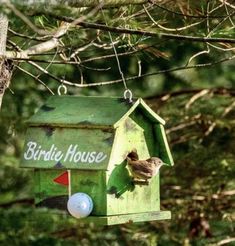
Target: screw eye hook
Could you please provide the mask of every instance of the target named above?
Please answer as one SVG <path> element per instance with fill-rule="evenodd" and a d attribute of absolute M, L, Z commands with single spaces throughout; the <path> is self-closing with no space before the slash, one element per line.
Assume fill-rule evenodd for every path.
<path fill-rule="evenodd" d="M 129 101 L 129 103 L 132 103 L 133 102 L 132 97 L 133 99 L 133 95 L 130 89 L 126 89 L 124 92 L 124 99 Z"/>
<path fill-rule="evenodd" d="M 58 87 L 57 91 L 58 95 L 66 95 L 67 93 L 67 87 L 63 84 L 62 84 Z"/>

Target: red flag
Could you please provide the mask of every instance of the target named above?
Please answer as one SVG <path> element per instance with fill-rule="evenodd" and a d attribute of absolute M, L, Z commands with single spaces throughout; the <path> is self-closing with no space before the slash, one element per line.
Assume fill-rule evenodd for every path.
<path fill-rule="evenodd" d="M 61 176 L 56 177 L 53 181 L 62 185 L 68 186 L 69 184 L 69 182 L 68 171 L 65 171 L 65 172 L 60 175 Z"/>

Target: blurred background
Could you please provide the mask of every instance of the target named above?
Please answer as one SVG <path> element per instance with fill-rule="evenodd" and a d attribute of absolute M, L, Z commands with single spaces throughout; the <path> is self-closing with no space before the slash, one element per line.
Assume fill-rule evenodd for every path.
<path fill-rule="evenodd" d="M 110 35 L 119 55 L 121 69 L 126 79 L 127 86 L 135 97 L 142 97 L 153 110 L 166 120 L 166 131 L 175 164 L 172 168 L 165 167 L 161 168 L 161 209 L 172 211 L 172 220 L 102 227 L 91 224 L 84 224 L 70 216 L 60 215 L 52 210 L 34 207 L 32 170 L 18 168 L 27 126 L 26 122 L 35 112 L 53 93 L 57 93 L 58 86 L 65 80 L 71 82 L 67 87 L 69 95 L 96 96 L 113 96 L 122 97 L 125 88 L 122 82 L 110 37 L 106 29 L 86 28 L 82 24 L 78 27 L 74 27 L 61 38 L 59 46 L 49 51 L 19 59 L 11 54 L 11 61 L 14 65 L 10 86 L 5 92 L 1 109 L 0 126 L 1 141 L 0 148 L 0 245 L 115 245 L 235 245 L 235 200 L 235 106 L 234 102 L 235 90 L 235 76 L 234 47 L 228 42 L 195 42 L 184 39 L 180 40 L 162 36 L 135 35 L 127 32 L 118 34 L 114 29 Z M 5 6 L 2 10 L 8 17 L 9 22 L 7 48 L 8 52 L 19 52 L 51 39 L 44 35 L 39 34 L 28 25 L 15 10 L 19 10 L 38 29 L 50 32 L 61 27 L 67 21 L 65 17 L 91 16 L 83 21 L 116 28 L 135 29 L 150 32 L 173 34 L 173 29 L 178 30 L 177 34 L 188 36 L 221 37 L 234 38 L 234 8 L 219 1 L 200 1 L 190 4 L 185 1 L 162 1 L 162 4 L 129 5 L 107 8 L 98 11 L 85 8 L 79 10 L 62 7 L 51 9 L 30 7 L 27 11 L 22 6 L 14 5 Z M 88 86 L 94 83 L 111 81 L 109 85 Z M 41 65 L 41 71 L 35 64 Z"/>

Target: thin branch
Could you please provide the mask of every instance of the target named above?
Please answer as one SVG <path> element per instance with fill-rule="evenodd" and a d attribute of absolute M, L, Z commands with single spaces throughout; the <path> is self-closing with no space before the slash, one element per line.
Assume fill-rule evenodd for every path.
<path fill-rule="evenodd" d="M 201 21 L 194 23 L 191 24 L 183 27 L 175 28 L 168 28 L 163 26 L 156 22 L 147 9 L 145 5 L 143 5 L 145 11 L 147 15 L 153 23 L 155 25 L 159 28 L 165 31 L 177 32 L 180 31 L 185 30 L 198 25 L 200 24 L 205 20 Z"/>
<path fill-rule="evenodd" d="M 230 51 L 231 51 L 235 50 L 235 47 L 226 48 L 222 48 L 218 46 L 208 43 L 208 45 L 218 50 L 225 51 L 225 52 Z"/>
<path fill-rule="evenodd" d="M 225 4 L 231 8 L 235 9 L 235 5 L 233 5 L 230 3 L 229 3 L 225 0 L 218 0 L 222 3 Z"/>
<path fill-rule="evenodd" d="M 128 34 L 145 36 L 154 37 L 164 38 L 176 40 L 190 41 L 193 42 L 216 42 L 235 43 L 235 39 L 231 38 L 218 38 L 191 36 L 174 34 L 160 33 L 150 31 L 138 30 L 131 29 L 125 28 L 114 27 L 108 26 L 101 24 L 85 22 L 80 22 L 79 25 L 85 28 L 97 29 L 109 32 L 120 33 L 124 33 Z M 70 17 L 64 16 L 57 16 L 50 14 L 50 16 L 54 17 L 54 18 L 68 22 L 72 22 L 74 19 Z"/>
<path fill-rule="evenodd" d="M 13 60 L 22 61 L 32 61 L 42 63 L 62 64 L 64 64 L 79 65 L 95 61 L 100 60 L 111 58 L 112 58 L 116 55 L 112 54 L 108 54 L 110 55 L 106 55 L 95 57 L 94 57 L 79 61 L 70 61 L 69 58 L 63 57 L 63 60 L 53 60 L 55 61 L 49 60 L 38 59 L 28 58 L 22 58 L 24 57 L 18 58 L 19 57 L 13 58 Z M 145 47 L 140 49 L 127 52 L 119 53 L 118 56 L 124 56 L 131 55 L 135 53 L 139 52 L 148 48 L 152 46 L 147 46 Z M 43 54 L 38 54 L 41 55 L 54 55 L 54 53 L 45 53 Z M 60 53 L 59 51 L 58 54 Z"/>
<path fill-rule="evenodd" d="M 28 0 L 21 1 L 17 0 L 11 0 L 12 3 L 19 6 L 26 7 L 31 7 L 32 5 L 36 8 L 42 8 L 49 7 L 53 8 L 60 7 L 58 8 L 69 7 L 79 8 L 82 7 L 95 7 L 101 3 L 102 2 L 105 7 L 112 7 L 124 5 L 132 4 L 141 4 L 149 2 L 146 0 L 102 0 L 104 1 L 96 0 L 90 0 L 86 1 L 82 0 L 39 0 L 36 1 Z"/>
<path fill-rule="evenodd" d="M 188 64 L 190 64 L 192 60 L 199 56 L 203 54 L 209 54 L 210 50 L 209 48 L 208 50 L 208 44 L 207 46 L 207 50 L 200 51 L 195 54 L 188 59 L 188 61 L 187 61 L 185 66 L 186 66 L 187 68 Z"/>
<path fill-rule="evenodd" d="M 37 28 L 29 19 L 12 4 L 8 1 L 4 2 L 4 4 L 17 16 L 28 26 L 36 33 L 38 33 L 40 35 L 50 35 L 51 33 L 42 29 Z"/>
<path fill-rule="evenodd" d="M 158 4 L 154 3 L 154 5 L 161 9 L 166 11 L 175 15 L 177 15 L 185 17 L 200 19 L 204 19 L 208 18 L 207 15 L 194 15 L 184 14 L 180 12 L 176 12 L 169 9 Z M 209 18 L 212 19 L 216 19 L 223 18 L 227 17 L 227 15 L 210 15 Z"/>
<path fill-rule="evenodd" d="M 210 67 L 224 62 L 230 61 L 233 59 L 235 59 L 235 55 L 230 57 L 219 60 L 215 62 L 207 63 L 203 64 L 199 64 L 192 66 L 185 67 L 185 66 L 162 70 L 155 72 L 151 73 L 143 74 L 140 76 L 136 76 L 125 78 L 127 80 L 125 81 L 136 80 L 149 76 L 157 75 L 159 74 L 173 72 L 181 70 Z M 42 71 L 50 77 L 55 80 L 63 84 L 65 84 L 73 86 L 82 88 L 83 87 L 88 87 L 101 86 L 114 84 L 123 82 L 122 79 L 120 79 L 109 81 L 100 82 L 88 84 L 82 84 L 72 82 L 62 79 L 59 78 L 51 74 L 43 68 L 37 64 L 31 61 L 27 62 L 32 65 L 38 69 L 38 70 Z"/>
<path fill-rule="evenodd" d="M 150 73 L 143 74 L 140 76 L 135 76 L 126 78 L 126 81 L 135 80 L 141 79 L 141 78 L 150 76 L 157 75 L 165 73 L 173 72 L 183 70 L 199 68 L 204 68 L 209 67 L 235 59 L 235 55 L 233 55 L 233 56 L 213 62 L 201 64 L 194 65 L 185 67 L 185 66 L 173 68 L 168 69 Z M 111 84 L 120 83 L 123 81 L 120 79 L 116 79 L 118 80 L 109 81 L 94 83 L 88 86 L 110 85 Z"/>
<path fill-rule="evenodd" d="M 43 53 L 58 47 L 60 44 L 60 43 L 59 39 L 64 35 L 65 35 L 68 30 L 71 24 L 65 23 L 59 27 L 53 37 L 49 40 L 38 44 L 31 47 L 26 50 L 20 51 L 19 52 L 13 51 L 7 51 L 6 53 L 6 57 L 9 59 L 14 59 L 15 57 L 22 58 L 27 58 L 32 55 Z"/>
<path fill-rule="evenodd" d="M 32 74 L 26 70 L 17 65 L 14 66 L 16 67 L 20 70 L 28 75 L 33 78 L 41 84 L 53 95 L 55 94 L 43 81 L 38 78 L 39 77 Z"/>
<path fill-rule="evenodd" d="M 231 112 L 235 107 L 235 101 L 233 101 L 232 104 L 231 104 L 227 107 L 225 109 L 222 115 L 221 114 L 221 118 L 223 118 Z M 216 121 L 214 121 L 207 130 L 204 135 L 206 136 L 210 135 L 210 134 L 215 128 L 217 124 Z"/>
<path fill-rule="evenodd" d="M 8 28 L 8 31 L 14 35 L 19 37 L 32 40 L 37 41 L 45 41 L 45 37 L 33 37 L 19 33 L 15 31 L 10 28 Z"/>
<path fill-rule="evenodd" d="M 163 101 L 169 100 L 170 98 L 175 97 L 181 96 L 184 95 L 192 94 L 196 94 L 206 89 L 204 88 L 201 88 L 197 89 L 191 89 L 176 91 L 169 93 L 164 93 L 157 95 L 152 96 L 145 98 L 149 100 L 159 98 Z M 217 95 L 226 95 L 235 96 L 235 89 L 231 89 L 223 87 L 218 87 L 220 88 L 214 88 L 208 89 L 210 94 L 211 93 Z"/>
<path fill-rule="evenodd" d="M 230 22 L 234 28 L 235 25 L 231 18 L 230 14 L 228 10 L 228 8 L 226 4 L 224 4 L 225 9 L 227 14 L 229 17 Z"/>
<path fill-rule="evenodd" d="M 78 25 L 87 28 L 112 32 L 117 33 L 122 33 L 145 36 L 154 37 L 159 37 L 176 40 L 190 41 L 193 42 L 220 42 L 231 43 L 235 43 L 235 39 L 231 38 L 211 38 L 194 36 L 180 35 L 176 34 L 160 33 L 142 30 L 137 30 L 125 28 L 114 27 L 108 26 L 101 24 L 86 22 L 81 21 Z M 64 21 L 70 23 L 74 21 L 74 18 L 65 16 L 58 16 L 51 13 L 47 15 L 50 16 L 56 19 Z"/>
<path fill-rule="evenodd" d="M 197 93 L 192 97 L 190 99 L 186 105 L 185 104 L 185 109 L 188 110 L 193 103 L 200 98 L 208 94 L 210 91 L 209 89 L 205 89 Z"/>
<path fill-rule="evenodd" d="M 217 28 L 221 25 L 228 19 L 229 19 L 229 16 L 226 16 L 226 17 L 214 26 L 212 30 L 208 33 L 207 37 L 210 37 Z M 235 11 L 233 11 L 232 15 L 234 15 L 235 13 Z"/>
<path fill-rule="evenodd" d="M 216 245 L 219 246 L 232 243 L 233 242 L 235 242 L 235 237 L 230 237 L 225 239 L 224 239 L 218 242 Z"/>
<path fill-rule="evenodd" d="M 61 26 L 54 33 L 51 39 L 47 41 L 38 44 L 31 47 L 26 50 L 18 52 L 12 52 L 10 51 L 6 52 L 6 57 L 9 59 L 14 59 L 14 57 L 23 58 L 27 58 L 32 55 L 43 53 L 53 49 L 59 47 L 60 43 L 60 38 L 64 36 L 70 28 L 75 26 L 79 24 L 79 23 L 92 16 L 102 7 L 102 3 L 97 6 L 92 10 L 85 16 L 80 17 L 76 19 L 69 23 L 67 22 L 63 22 Z"/>
<path fill-rule="evenodd" d="M 174 126 L 166 130 L 166 134 L 170 134 L 172 132 L 178 131 L 193 125 L 197 124 L 198 122 L 195 118 L 194 120 L 187 122 L 182 123 L 176 126 Z"/>

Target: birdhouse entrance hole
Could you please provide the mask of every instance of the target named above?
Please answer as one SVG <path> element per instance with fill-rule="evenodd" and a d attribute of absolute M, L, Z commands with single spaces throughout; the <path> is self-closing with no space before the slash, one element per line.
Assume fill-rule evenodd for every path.
<path fill-rule="evenodd" d="M 139 158 L 137 152 L 137 150 L 132 150 L 129 154 L 128 152 L 127 158 L 129 158 L 133 160 L 138 160 Z"/>

